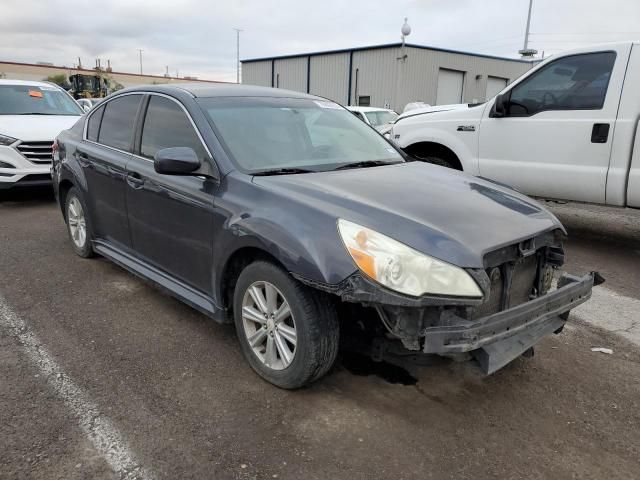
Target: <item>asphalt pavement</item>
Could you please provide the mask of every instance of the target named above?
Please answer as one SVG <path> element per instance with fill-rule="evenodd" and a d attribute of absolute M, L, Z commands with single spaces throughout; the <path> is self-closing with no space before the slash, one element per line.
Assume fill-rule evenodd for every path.
<path fill-rule="evenodd" d="M 311 387 L 294 392 L 280 390 L 257 377 L 243 360 L 232 326 L 221 326 L 104 259 L 81 259 L 72 252 L 60 212 L 49 190 L 0 193 L 0 478 L 5 479 L 190 479 L 427 479 L 541 478 L 640 479 L 640 357 L 640 212 L 579 205 L 549 205 L 569 229 L 566 270 L 577 274 L 598 270 L 608 281 L 596 289 L 593 300 L 577 309 L 563 333 L 543 340 L 532 359 L 520 359 L 488 378 L 481 375 L 473 364 L 445 362 L 405 372 L 341 357 L 331 373 Z M 612 354 L 591 351 L 592 347 L 611 348 Z"/>

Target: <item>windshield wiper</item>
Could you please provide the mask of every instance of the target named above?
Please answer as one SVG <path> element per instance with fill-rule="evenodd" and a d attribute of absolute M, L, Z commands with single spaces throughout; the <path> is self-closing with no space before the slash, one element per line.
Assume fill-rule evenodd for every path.
<path fill-rule="evenodd" d="M 254 171 L 253 175 L 258 176 L 281 175 L 293 174 L 306 173 L 311 173 L 315 170 L 311 170 L 299 168 L 280 168 L 276 169 L 266 170 L 255 172 Z"/>
<path fill-rule="evenodd" d="M 24 113 L 17 113 L 13 115 L 59 115 L 55 113 L 31 112 L 26 112 Z"/>
<path fill-rule="evenodd" d="M 344 164 L 333 169 L 336 170 L 341 170 L 370 167 L 386 165 L 390 165 L 400 163 L 404 163 L 396 161 L 389 162 L 391 161 L 373 160 L 366 160 L 368 161 L 363 161 Z"/>

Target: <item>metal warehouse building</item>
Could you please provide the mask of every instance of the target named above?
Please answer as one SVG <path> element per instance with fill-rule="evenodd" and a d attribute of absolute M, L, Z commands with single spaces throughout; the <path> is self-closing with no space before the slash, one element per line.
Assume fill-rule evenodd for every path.
<path fill-rule="evenodd" d="M 264 58 L 242 60 L 242 83 L 246 84 L 275 87 L 310 93 L 329 98 L 344 105 L 388 107 L 400 112 L 408 102 L 421 101 L 434 105 L 458 103 L 477 103 L 491 97 L 511 81 L 530 69 L 534 65 L 531 61 L 483 55 L 410 44 L 395 43 L 383 45 Z"/>

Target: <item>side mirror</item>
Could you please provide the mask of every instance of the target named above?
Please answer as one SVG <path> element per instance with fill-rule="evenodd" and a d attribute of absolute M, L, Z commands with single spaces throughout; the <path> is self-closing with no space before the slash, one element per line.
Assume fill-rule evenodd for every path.
<path fill-rule="evenodd" d="M 86 112 L 90 111 L 92 107 L 88 104 L 86 103 L 82 103 L 82 108 L 84 112 Z"/>
<path fill-rule="evenodd" d="M 506 94 L 501 94 L 496 96 L 494 104 L 490 113 L 490 117 L 495 118 L 500 118 L 505 117 L 507 113 L 506 109 L 506 105 L 508 101 L 507 97 L 508 93 L 504 93 Z"/>
<path fill-rule="evenodd" d="M 173 147 L 160 150 L 154 155 L 154 167 L 155 171 L 161 174 L 174 175 L 188 175 L 193 173 L 200 168 L 201 162 L 192 148 L 188 147 Z"/>

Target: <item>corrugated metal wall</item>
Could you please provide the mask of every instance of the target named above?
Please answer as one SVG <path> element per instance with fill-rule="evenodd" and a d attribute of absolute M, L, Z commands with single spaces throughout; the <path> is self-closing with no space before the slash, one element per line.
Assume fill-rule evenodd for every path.
<path fill-rule="evenodd" d="M 436 101 L 438 76 L 440 68 L 464 72 L 463 102 L 484 102 L 488 76 L 505 78 L 512 81 L 531 68 L 534 64 L 449 52 L 409 47 L 394 46 L 385 48 L 339 53 L 319 54 L 274 60 L 274 85 L 279 87 L 303 92 L 307 92 L 307 62 L 310 61 L 309 89 L 311 93 L 330 98 L 342 104 L 357 104 L 359 97 L 369 96 L 371 106 L 386 107 L 401 111 L 408 102 L 421 101 L 434 105 Z M 271 60 L 243 62 L 243 83 L 267 86 L 271 86 Z M 349 58 L 352 54 L 351 91 L 349 95 Z"/>
<path fill-rule="evenodd" d="M 242 83 L 245 84 L 271 87 L 272 61 L 270 60 L 265 60 L 265 61 L 242 63 Z"/>
<path fill-rule="evenodd" d="M 397 76 L 398 62 L 396 58 L 399 54 L 399 48 L 389 48 L 385 49 L 358 51 L 353 52 L 351 104 L 356 105 L 359 97 L 370 96 L 370 105 L 381 107 L 387 106 L 392 109 L 395 104 L 395 98 L 398 93 L 396 80 Z"/>
<path fill-rule="evenodd" d="M 331 99 L 343 105 L 347 104 L 347 100 L 349 68 L 349 53 L 334 54 L 314 56 L 310 57 L 310 93 Z"/>
<path fill-rule="evenodd" d="M 508 79 L 512 81 L 531 68 L 532 64 L 476 56 L 406 47 L 407 59 L 402 69 L 400 95 L 398 99 L 399 108 L 403 108 L 405 104 L 411 101 L 424 101 L 430 104 L 435 104 L 436 100 L 438 72 L 440 68 L 461 71 L 465 73 L 465 77 L 463 93 L 463 101 L 468 103 L 485 101 L 487 76 L 494 76 Z"/>
<path fill-rule="evenodd" d="M 298 57 L 294 58 L 275 60 L 274 67 L 274 86 L 278 88 L 286 89 L 303 92 L 306 92 L 307 76 L 307 57 Z"/>

